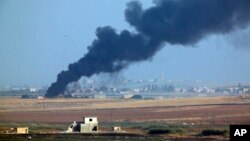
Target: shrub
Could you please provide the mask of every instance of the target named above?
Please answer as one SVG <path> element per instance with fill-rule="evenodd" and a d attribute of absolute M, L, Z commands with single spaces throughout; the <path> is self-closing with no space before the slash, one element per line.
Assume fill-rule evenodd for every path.
<path fill-rule="evenodd" d="M 131 98 L 134 99 L 142 99 L 142 96 L 140 95 L 135 95 Z"/>
<path fill-rule="evenodd" d="M 151 129 L 149 132 L 149 134 L 167 134 L 172 133 L 172 130 L 168 129 Z"/>
<path fill-rule="evenodd" d="M 31 98 L 31 96 L 27 94 L 25 94 L 20 97 L 23 99 L 27 99 Z"/>
<path fill-rule="evenodd" d="M 228 131 L 226 130 L 220 130 L 210 129 L 206 129 L 202 131 L 200 135 L 204 136 L 217 135 L 226 135 Z"/>

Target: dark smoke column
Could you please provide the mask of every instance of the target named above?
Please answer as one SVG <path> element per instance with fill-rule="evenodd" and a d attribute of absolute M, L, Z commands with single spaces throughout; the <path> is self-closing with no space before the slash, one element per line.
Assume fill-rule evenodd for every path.
<path fill-rule="evenodd" d="M 50 86 L 45 96 L 50 98 L 52 97 L 56 97 L 64 92 L 67 85 L 71 82 L 77 81 L 83 76 L 88 77 L 103 72 L 110 73 L 117 72 L 125 68 L 131 63 L 146 60 L 150 58 L 159 50 L 160 50 L 164 42 L 172 44 L 177 44 L 188 45 L 197 43 L 202 38 L 211 34 L 225 34 L 237 28 L 244 28 L 249 25 L 250 15 L 250 0 L 158 0 L 153 7 L 143 10 L 141 4 L 135 1 L 129 3 L 125 13 L 126 20 L 136 29 L 137 33 L 132 33 L 124 29 L 121 33 L 117 33 L 112 27 L 99 27 L 96 32 L 97 39 L 92 42 L 86 55 L 75 63 L 69 65 L 68 70 L 58 74 L 57 81 Z"/>
<path fill-rule="evenodd" d="M 113 28 L 109 27 L 103 27 L 97 29 L 96 33 L 97 39 L 93 41 L 92 45 L 88 46 L 88 53 L 82 58 L 76 62 L 72 64 L 70 64 L 67 71 L 63 71 L 57 75 L 57 81 L 50 86 L 45 96 L 49 98 L 57 97 L 59 94 L 63 94 L 67 85 L 72 82 L 79 80 L 83 76 L 89 77 L 94 74 L 98 74 L 102 72 L 111 73 L 119 71 L 124 68 L 128 66 L 129 64 L 133 62 L 145 60 L 153 56 L 160 47 L 160 42 L 152 40 L 139 34 L 134 34 L 124 29 L 119 35 Z"/>

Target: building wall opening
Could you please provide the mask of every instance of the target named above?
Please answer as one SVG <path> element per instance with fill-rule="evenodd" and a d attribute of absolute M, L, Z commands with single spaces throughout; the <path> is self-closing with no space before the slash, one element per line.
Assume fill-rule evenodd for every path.
<path fill-rule="evenodd" d="M 95 127 L 91 130 L 93 131 L 97 131 L 97 126 L 93 126 Z"/>

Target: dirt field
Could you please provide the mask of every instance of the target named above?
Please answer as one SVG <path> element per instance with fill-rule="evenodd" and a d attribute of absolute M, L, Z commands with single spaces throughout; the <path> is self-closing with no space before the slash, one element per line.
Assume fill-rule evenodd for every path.
<path fill-rule="evenodd" d="M 71 110 L 75 110 L 98 109 L 109 109 L 132 108 L 151 107 L 174 106 L 198 105 L 215 104 L 246 103 L 250 103 L 250 96 L 242 98 L 238 97 L 205 97 L 187 98 L 171 99 L 149 100 L 133 100 L 111 99 L 31 99 L 9 98 L 0 98 L 0 112 L 5 112 L 26 111 L 50 111 Z"/>
<path fill-rule="evenodd" d="M 214 124 L 218 125 L 225 124 L 225 125 L 232 124 L 250 124 L 250 99 L 249 95 L 244 97 L 209 97 L 177 99 L 155 100 L 128 100 L 94 99 L 46 99 L 42 100 L 38 99 L 20 99 L 4 98 L 0 100 L 0 122 L 65 122 L 70 123 L 73 121 L 82 121 L 81 116 L 97 116 L 100 121 L 158 121 L 175 122 L 185 124 Z"/>
<path fill-rule="evenodd" d="M 39 141 L 53 141 L 57 140 L 62 141 L 80 141 L 84 140 L 97 141 L 112 141 L 110 140 L 119 141 L 171 141 L 169 140 L 174 141 L 226 141 L 229 140 L 224 138 L 218 137 L 190 137 L 186 138 L 184 137 L 180 138 L 172 137 L 168 137 L 168 138 L 159 136 L 155 136 L 135 135 L 94 135 L 74 134 L 44 134 L 46 135 L 40 134 L 34 134 L 30 136 L 32 136 L 32 140 Z M 22 141 L 27 140 L 27 136 L 29 135 L 1 135 L 0 133 L 0 141 Z"/>

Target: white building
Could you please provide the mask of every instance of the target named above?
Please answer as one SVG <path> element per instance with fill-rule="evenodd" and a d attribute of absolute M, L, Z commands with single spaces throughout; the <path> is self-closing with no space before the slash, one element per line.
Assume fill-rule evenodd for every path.
<path fill-rule="evenodd" d="M 77 122 L 73 121 L 75 122 L 69 126 L 67 131 L 65 132 L 70 133 L 76 132 L 85 133 L 94 132 L 98 131 L 98 122 L 97 117 L 83 117 L 83 122 Z"/>

